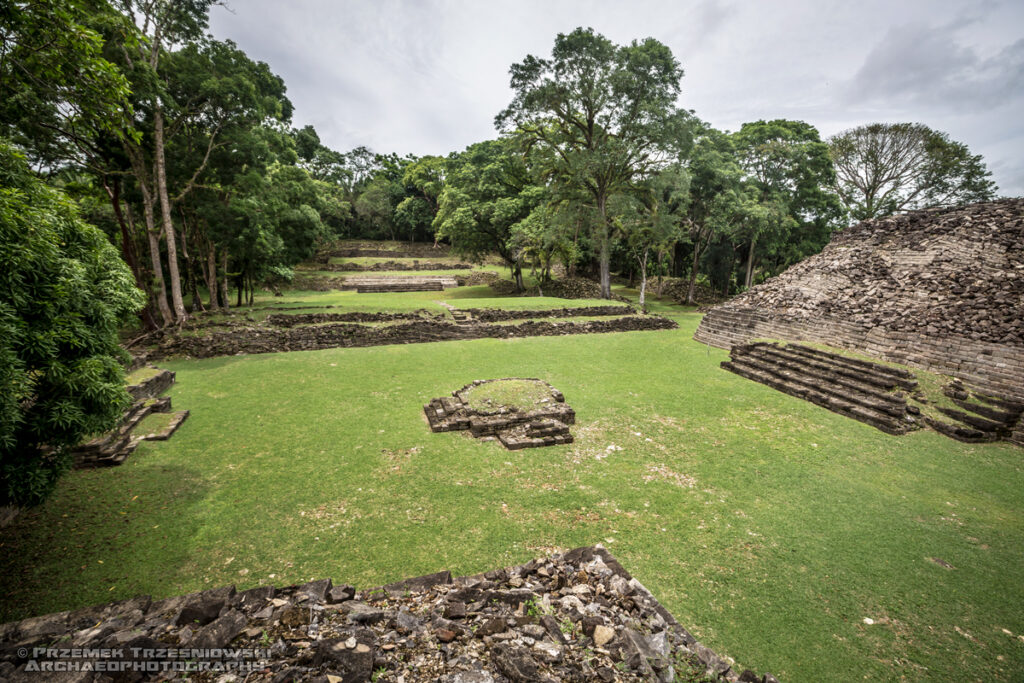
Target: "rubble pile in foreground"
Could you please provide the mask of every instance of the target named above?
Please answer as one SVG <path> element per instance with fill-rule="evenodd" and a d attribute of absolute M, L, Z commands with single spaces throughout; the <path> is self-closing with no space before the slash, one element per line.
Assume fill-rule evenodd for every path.
<path fill-rule="evenodd" d="M 39 646 L 122 649 L 126 658 L 149 649 L 168 658 L 185 648 L 229 648 L 222 660 L 197 659 L 216 666 L 186 674 L 194 680 L 283 682 L 292 680 L 333 682 L 380 681 L 465 683 L 545 681 L 776 681 L 770 674 L 736 673 L 733 664 L 701 645 L 601 546 L 583 548 L 511 568 L 455 579 L 446 571 L 358 593 L 352 586 L 336 586 L 328 579 L 277 589 L 269 585 L 240 592 L 228 587 L 157 601 L 141 598 L 0 625 L 0 679 L 41 680 L 31 669 L 45 663 L 26 655 Z M 135 674 L 64 673 L 64 680 L 168 680 L 182 676 L 168 667 L 167 672 Z M 230 659 L 231 649 L 257 651 L 260 660 Z"/>

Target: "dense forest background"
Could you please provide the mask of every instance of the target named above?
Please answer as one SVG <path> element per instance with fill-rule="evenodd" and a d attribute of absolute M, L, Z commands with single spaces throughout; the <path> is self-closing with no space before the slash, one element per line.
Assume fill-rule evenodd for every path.
<path fill-rule="evenodd" d="M 934 204 L 991 199 L 995 190 L 983 162 L 963 145 L 920 124 L 874 124 L 823 141 L 814 127 L 802 121 L 766 120 L 747 123 L 735 132 L 718 131 L 678 103 L 682 69 L 668 48 L 652 38 L 619 46 L 586 28 L 556 38 L 550 58 L 530 56 L 511 67 L 512 102 L 495 117 L 497 136 L 443 156 L 384 155 L 363 147 L 341 152 L 325 146 L 312 127 L 294 128 L 285 85 L 266 63 L 253 61 L 233 43 L 207 35 L 208 0 L 45 0 L 6 5 L 0 17 L 0 131 L 44 182 L 78 205 L 81 218 L 108 234 L 147 299 L 139 318 L 147 329 L 182 322 L 193 312 L 250 303 L 258 287 L 289 282 L 294 265 L 311 257 L 320 244 L 340 238 L 442 241 L 470 259 L 499 254 L 519 287 L 528 268 L 543 282 L 558 275 L 594 277 L 608 297 L 613 273 L 637 282 L 653 274 L 685 278 L 686 301 L 693 302 L 698 283 L 725 296 L 751 286 L 818 251 L 849 221 Z"/>

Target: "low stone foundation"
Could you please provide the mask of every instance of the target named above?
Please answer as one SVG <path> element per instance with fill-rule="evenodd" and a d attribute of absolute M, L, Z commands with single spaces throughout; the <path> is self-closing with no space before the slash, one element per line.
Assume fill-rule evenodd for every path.
<path fill-rule="evenodd" d="M 346 313 L 317 313 L 295 314 L 271 314 L 265 319 L 267 323 L 275 326 L 288 328 L 308 324 L 317 324 L 331 322 L 383 322 L 408 321 L 430 319 L 443 320 L 446 316 L 421 309 L 421 310 L 409 313 L 350 312 Z"/>
<path fill-rule="evenodd" d="M 357 347 L 487 338 L 506 338 L 674 329 L 679 326 L 670 319 L 650 315 L 581 322 L 528 321 L 511 325 L 458 325 L 453 322 L 428 320 L 373 327 L 350 323 L 342 323 L 286 329 L 263 327 L 236 328 L 228 331 L 220 331 L 201 336 L 182 336 L 166 338 L 150 353 L 153 359 L 175 356 L 202 358 L 228 355 L 326 349 L 340 347 Z"/>
<path fill-rule="evenodd" d="M 636 313 L 631 306 L 613 305 L 604 306 L 582 307 L 566 307 L 554 309 L 538 310 L 521 310 L 464 308 L 459 310 L 478 322 L 496 322 L 526 319 L 551 318 L 615 316 L 627 315 Z"/>
<path fill-rule="evenodd" d="M 564 402 L 564 395 L 547 383 L 535 378 L 507 378 L 498 380 L 477 380 L 453 392 L 451 397 L 434 398 L 423 407 L 432 432 L 467 430 L 476 438 L 496 438 L 509 450 L 558 445 L 572 443 L 573 439 L 568 427 L 575 423 L 575 411 Z M 499 406 L 492 410 L 473 409 L 469 404 L 467 393 L 485 383 L 512 381 L 536 383 L 545 387 L 549 395 L 537 407 L 527 410 L 520 410 L 515 407 Z"/>
<path fill-rule="evenodd" d="M 248 683 L 292 681 L 491 683 L 694 680 L 777 683 L 775 676 L 744 670 L 700 644 L 604 547 L 582 548 L 508 568 L 456 579 L 447 570 L 363 591 L 325 579 L 281 588 L 264 586 L 239 592 L 232 586 L 154 601 L 147 596 L 0 625 L 0 679 L 13 682 L 48 680 L 38 669 L 69 662 L 109 668 L 115 663 L 126 668 L 124 680 L 166 680 L 179 676 L 173 668 L 201 664 L 212 670 L 186 669 L 189 680 L 209 681 L 244 680 Z M 105 674 L 86 671 L 66 680 L 110 681 Z M 75 659 L 60 648 L 81 648 Z"/>

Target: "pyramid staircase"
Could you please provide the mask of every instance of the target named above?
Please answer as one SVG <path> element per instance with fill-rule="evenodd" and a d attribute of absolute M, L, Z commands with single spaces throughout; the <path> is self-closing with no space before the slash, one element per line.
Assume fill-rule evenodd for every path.
<path fill-rule="evenodd" d="M 153 368 L 154 372 L 136 384 L 126 387 L 133 400 L 131 407 L 125 412 L 116 428 L 82 443 L 72 449 L 73 465 L 75 469 L 115 466 L 121 464 L 137 447 L 140 442 L 146 440 L 167 440 L 189 416 L 189 411 L 172 411 L 170 397 L 159 397 L 175 382 L 175 372 Z M 135 430 L 145 417 L 154 413 L 174 413 L 165 428 L 159 432 L 142 435 L 134 434 Z"/>
<path fill-rule="evenodd" d="M 943 393 L 958 407 L 936 406 L 936 410 L 953 421 L 949 422 L 931 417 L 925 417 L 926 423 L 935 430 L 957 440 L 972 443 L 1001 441 L 1005 439 L 1023 446 L 1024 442 L 1018 441 L 1017 433 L 1024 429 L 1024 403 L 1017 402 L 972 391 L 960 382 L 955 380 L 943 388 Z"/>
<path fill-rule="evenodd" d="M 910 372 L 809 347 L 792 344 L 784 345 L 763 342 L 733 346 L 731 359 L 722 363 L 722 367 L 742 376 L 873 426 L 889 434 L 902 434 L 920 427 L 918 408 L 908 405 L 904 392 L 914 391 L 918 384 Z"/>

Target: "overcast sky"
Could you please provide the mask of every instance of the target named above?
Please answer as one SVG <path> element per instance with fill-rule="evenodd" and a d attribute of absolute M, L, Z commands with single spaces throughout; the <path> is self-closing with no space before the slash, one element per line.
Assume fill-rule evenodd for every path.
<path fill-rule="evenodd" d="M 528 55 L 549 56 L 555 35 L 588 25 L 619 44 L 651 36 L 668 45 L 685 70 L 679 104 L 720 129 L 735 130 L 745 121 L 778 118 L 800 119 L 815 125 L 824 137 L 863 123 L 913 121 L 941 130 L 983 155 L 1003 195 L 1024 196 L 1024 3 L 1020 0 L 835 0 L 633 0 L 625 3 L 599 0 L 419 0 L 230 0 L 211 12 L 211 31 L 216 38 L 233 40 L 254 59 L 266 62 L 286 83 L 297 127 L 312 123 L 326 145 L 342 152 L 363 144 L 375 151 L 443 155 L 496 135 L 492 118 L 510 102 L 508 67 Z"/>

